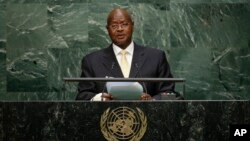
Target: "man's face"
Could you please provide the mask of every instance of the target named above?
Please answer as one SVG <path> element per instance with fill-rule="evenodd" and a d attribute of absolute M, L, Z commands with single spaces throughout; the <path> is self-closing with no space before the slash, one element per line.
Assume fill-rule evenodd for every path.
<path fill-rule="evenodd" d="M 133 23 L 130 17 L 127 12 L 121 11 L 122 10 L 117 10 L 110 14 L 107 27 L 108 32 L 111 39 L 113 43 L 122 48 L 123 49 L 124 49 L 131 43 L 132 39 L 133 27 Z"/>

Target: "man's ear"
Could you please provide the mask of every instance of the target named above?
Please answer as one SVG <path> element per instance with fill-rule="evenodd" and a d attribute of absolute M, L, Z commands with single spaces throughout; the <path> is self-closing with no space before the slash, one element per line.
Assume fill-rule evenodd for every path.
<path fill-rule="evenodd" d="M 108 30 L 108 25 L 106 25 L 106 29 Z"/>

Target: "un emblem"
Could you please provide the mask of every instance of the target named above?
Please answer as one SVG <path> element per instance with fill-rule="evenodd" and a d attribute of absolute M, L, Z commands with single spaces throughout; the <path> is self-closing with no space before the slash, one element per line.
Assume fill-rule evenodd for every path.
<path fill-rule="evenodd" d="M 100 124 L 101 130 L 105 138 L 109 141 L 116 141 L 120 140 L 139 141 L 143 136 L 146 130 L 147 126 L 147 119 L 143 112 L 143 111 L 138 108 L 135 110 L 128 107 L 119 107 L 111 111 L 109 107 L 101 116 Z"/>

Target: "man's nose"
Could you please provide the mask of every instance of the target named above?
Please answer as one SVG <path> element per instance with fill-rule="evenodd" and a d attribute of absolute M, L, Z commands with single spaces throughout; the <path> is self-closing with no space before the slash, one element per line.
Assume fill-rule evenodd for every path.
<path fill-rule="evenodd" d="M 122 31 L 124 28 L 122 24 L 120 25 L 118 25 L 117 31 Z"/>

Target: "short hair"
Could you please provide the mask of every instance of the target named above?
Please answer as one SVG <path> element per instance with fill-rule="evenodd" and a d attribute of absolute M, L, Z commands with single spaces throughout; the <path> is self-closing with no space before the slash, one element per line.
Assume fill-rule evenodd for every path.
<path fill-rule="evenodd" d="M 131 13 L 127 11 L 127 9 L 119 7 L 115 8 L 111 11 L 110 12 L 107 18 L 107 27 L 109 24 L 111 19 L 111 15 L 115 12 L 117 11 L 121 11 L 125 13 L 127 13 L 128 16 L 131 23 L 133 24 L 134 22 L 132 16 L 131 15 L 133 14 L 129 14 Z"/>

